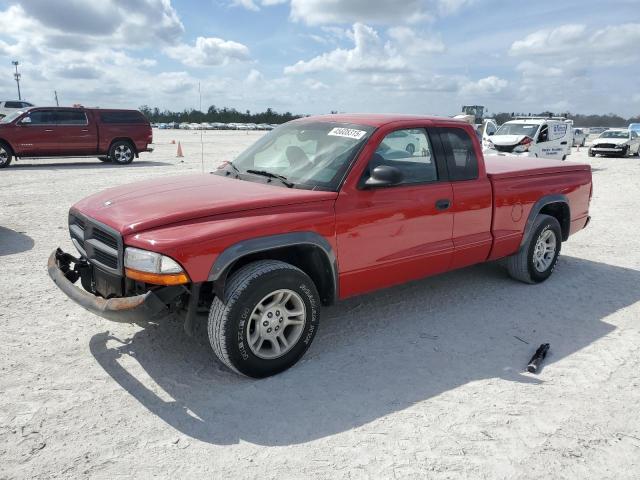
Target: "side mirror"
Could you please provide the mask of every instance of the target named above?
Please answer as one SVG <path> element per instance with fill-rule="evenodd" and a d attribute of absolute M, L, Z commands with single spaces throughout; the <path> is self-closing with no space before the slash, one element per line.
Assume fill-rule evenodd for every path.
<path fill-rule="evenodd" d="M 385 165 L 381 165 L 374 168 L 369 179 L 365 183 L 365 187 L 384 187 L 396 185 L 402 182 L 403 178 L 402 172 L 396 167 Z"/>
<path fill-rule="evenodd" d="M 30 116 L 25 116 L 20 122 L 21 126 L 22 124 L 26 124 L 27 125 L 32 123 L 32 118 L 31 120 Z"/>

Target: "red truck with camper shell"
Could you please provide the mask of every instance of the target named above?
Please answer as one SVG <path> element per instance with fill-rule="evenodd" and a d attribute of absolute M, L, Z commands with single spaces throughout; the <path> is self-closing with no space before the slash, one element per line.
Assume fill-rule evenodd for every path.
<path fill-rule="evenodd" d="M 349 297 L 490 260 L 503 259 L 511 277 L 530 284 L 542 282 L 553 273 L 562 242 L 588 224 L 592 187 L 590 166 L 569 162 L 501 156 L 484 158 L 472 126 L 452 119 L 418 116 L 361 114 L 316 116 L 292 121 L 268 133 L 236 158 L 208 174 L 164 178 L 112 188 L 83 199 L 69 210 L 69 229 L 78 257 L 57 249 L 49 256 L 48 274 L 64 293 L 89 311 L 115 321 L 153 320 L 171 314 L 184 318 L 185 331 L 191 332 L 199 309 L 209 311 L 207 326 L 211 345 L 218 358 L 235 372 L 254 377 L 270 376 L 291 366 L 305 353 L 318 329 L 321 306 Z"/>
<path fill-rule="evenodd" d="M 123 165 L 131 163 L 141 152 L 150 152 L 153 139 L 150 123 L 139 111 L 112 109 L 52 107 L 34 107 L 19 110 L 8 115 L 0 120 L 0 168 L 8 167 L 14 158 L 71 157 L 87 157 L 96 156 L 102 161 Z"/>

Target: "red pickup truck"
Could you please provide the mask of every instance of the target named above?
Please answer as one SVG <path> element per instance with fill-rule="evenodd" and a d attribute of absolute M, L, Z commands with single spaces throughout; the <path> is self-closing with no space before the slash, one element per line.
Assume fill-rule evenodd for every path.
<path fill-rule="evenodd" d="M 329 115 L 291 121 L 261 138 L 232 162 L 228 162 L 210 174 L 166 178 L 113 188 L 83 199 L 69 210 L 69 230 L 79 258 L 58 249 L 49 256 L 49 275 L 64 293 L 91 312 L 115 321 L 136 321 L 174 313 L 184 318 L 186 332 L 190 332 L 198 310 L 209 310 L 208 333 L 213 350 L 221 361 L 236 372 L 254 377 L 270 376 L 291 366 L 305 353 L 317 331 L 321 307 L 337 300 L 490 260 L 503 259 L 512 278 L 528 283 L 542 282 L 553 273 L 562 242 L 588 224 L 592 187 L 590 166 L 575 163 L 503 156 L 484 158 L 472 126 L 452 119 L 390 115 Z M 73 285 L 79 278 L 83 288 Z"/>
<path fill-rule="evenodd" d="M 153 150 L 150 146 L 152 142 L 152 130 L 149 122 L 140 112 L 133 110 L 125 110 L 86 108 L 35 107 L 20 110 L 12 113 L 0 120 L 0 168 L 8 167 L 13 158 L 30 157 L 79 157 L 96 156 L 101 160 L 123 165 L 130 163 L 142 152 L 149 152 Z"/>

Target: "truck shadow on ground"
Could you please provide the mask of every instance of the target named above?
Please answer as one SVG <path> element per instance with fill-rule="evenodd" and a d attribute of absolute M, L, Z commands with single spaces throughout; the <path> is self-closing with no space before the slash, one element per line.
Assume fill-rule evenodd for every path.
<path fill-rule="evenodd" d="M 11 164 L 10 169 L 14 169 L 43 170 L 74 169 L 118 169 L 144 167 L 156 167 L 173 165 L 173 163 L 167 162 L 154 161 L 134 160 L 131 164 L 125 165 L 119 165 L 111 163 L 102 162 L 98 160 L 90 160 L 83 162 L 30 163 L 18 162 Z"/>
<path fill-rule="evenodd" d="M 0 226 L 0 256 L 15 254 L 31 250 L 34 245 L 33 239 L 27 235 L 21 232 L 17 232 L 13 230 Z"/>
<path fill-rule="evenodd" d="M 609 334 L 615 327 L 603 321 L 607 316 L 640 300 L 640 289 L 620 287 L 640 284 L 640 271 L 569 257 L 561 257 L 556 274 L 544 284 L 532 286 L 513 282 L 497 264 L 482 265 L 348 300 L 325 310 L 318 335 L 306 356 L 296 366 L 280 375 L 262 380 L 245 379 L 229 372 L 217 362 L 206 340 L 187 338 L 176 321 L 143 328 L 130 339 L 120 340 L 106 332 L 95 335 L 89 344 L 92 354 L 109 375 L 151 412 L 185 435 L 214 444 L 234 444 L 241 440 L 263 445 L 285 445 L 305 442 L 346 431 L 473 381 L 491 378 L 536 384 L 545 378 L 522 374 L 527 361 L 540 343 L 549 342 L 552 348 L 546 364 L 557 362 Z M 137 377 L 145 373 L 174 400 L 166 401 Z"/>

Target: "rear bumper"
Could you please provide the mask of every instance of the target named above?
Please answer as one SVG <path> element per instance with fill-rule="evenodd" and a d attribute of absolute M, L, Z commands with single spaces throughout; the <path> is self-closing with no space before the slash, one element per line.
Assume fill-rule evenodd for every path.
<path fill-rule="evenodd" d="M 106 299 L 95 295 L 77 286 L 68 279 L 61 267 L 61 261 L 66 260 L 68 266 L 68 255 L 58 248 L 50 256 L 48 260 L 48 273 L 55 284 L 72 300 L 90 312 L 112 321 L 129 323 L 142 322 L 159 318 L 169 313 L 168 307 L 154 292 L 150 291 L 142 295 L 127 297 Z"/>

